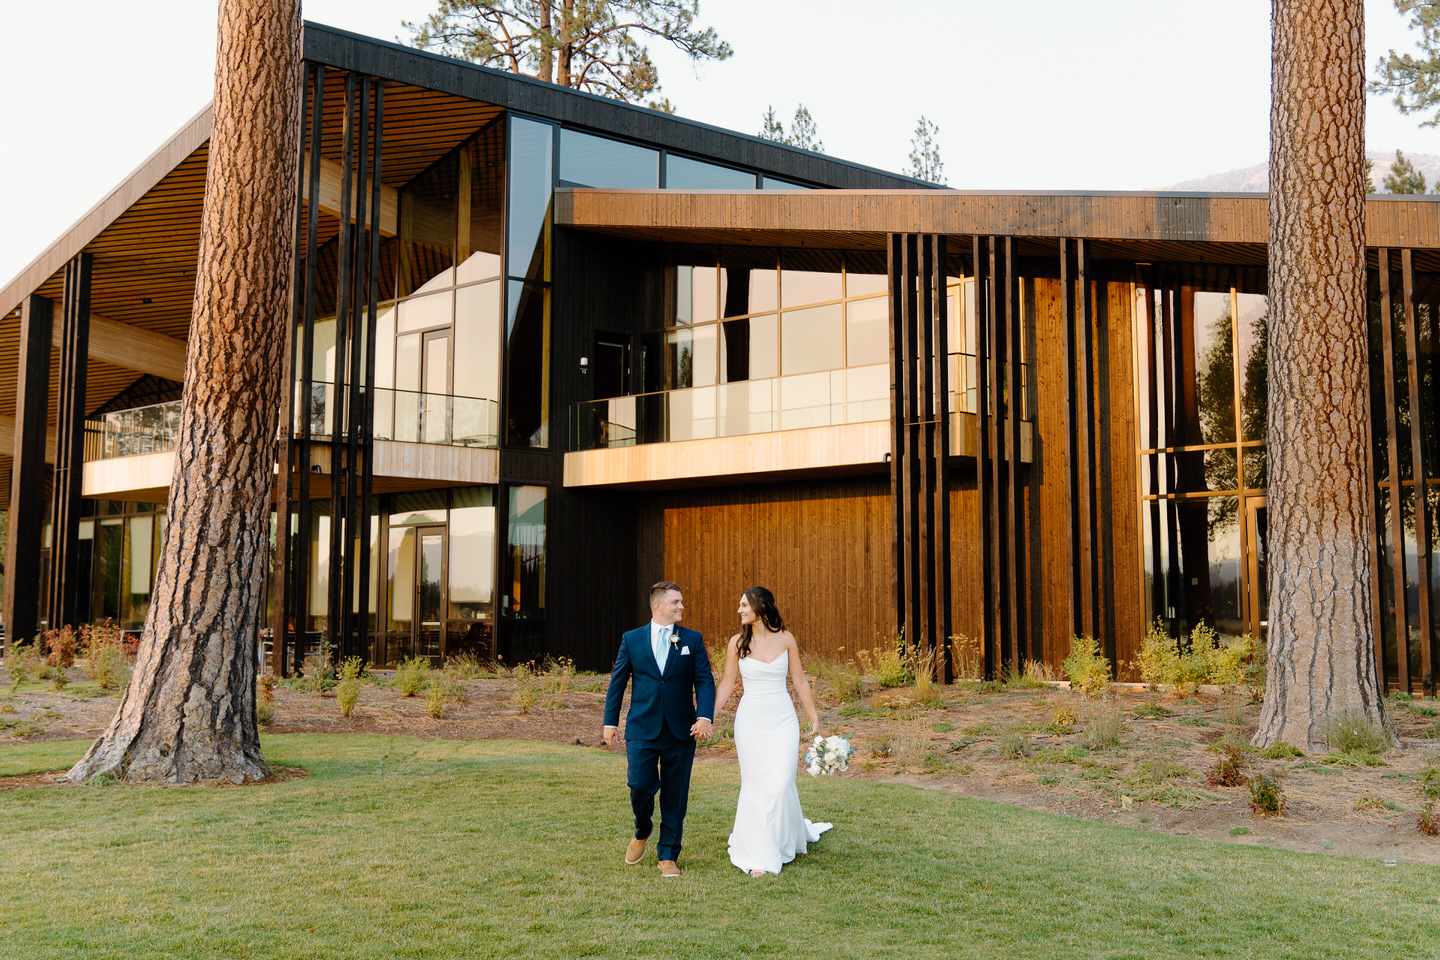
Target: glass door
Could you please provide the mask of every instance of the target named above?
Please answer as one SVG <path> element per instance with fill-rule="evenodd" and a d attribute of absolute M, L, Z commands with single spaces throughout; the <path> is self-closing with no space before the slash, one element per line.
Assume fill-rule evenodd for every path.
<path fill-rule="evenodd" d="M 438 666 L 443 656 L 445 593 L 445 527 L 436 525 L 396 528 L 391 530 L 390 571 L 391 586 L 386 661 L 392 665 L 412 656 L 428 657 Z"/>
<path fill-rule="evenodd" d="M 451 394 L 449 376 L 449 331 L 426 333 L 424 340 L 423 359 L 424 423 L 423 442 L 443 444 L 450 442 L 450 424 L 449 407 Z"/>

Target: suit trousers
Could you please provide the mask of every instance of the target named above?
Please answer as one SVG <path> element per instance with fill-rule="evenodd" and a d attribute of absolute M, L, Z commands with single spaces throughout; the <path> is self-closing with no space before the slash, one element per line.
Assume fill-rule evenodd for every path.
<path fill-rule="evenodd" d="M 630 789 L 636 838 L 648 838 L 653 830 L 653 818 L 657 789 L 660 796 L 660 831 L 657 852 L 658 860 L 676 860 L 681 850 L 684 818 L 687 810 L 689 786 L 696 746 L 694 739 L 676 737 L 667 726 L 663 726 L 658 740 L 626 740 L 627 762 L 627 782 Z"/>

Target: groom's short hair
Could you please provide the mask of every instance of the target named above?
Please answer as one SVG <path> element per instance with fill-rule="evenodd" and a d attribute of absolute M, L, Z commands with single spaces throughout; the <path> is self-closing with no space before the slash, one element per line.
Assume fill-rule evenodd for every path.
<path fill-rule="evenodd" d="M 668 581 L 661 581 L 652 585 L 650 589 L 650 602 L 653 604 L 659 600 L 665 593 L 672 590 L 683 594 L 683 590 L 678 584 Z"/>

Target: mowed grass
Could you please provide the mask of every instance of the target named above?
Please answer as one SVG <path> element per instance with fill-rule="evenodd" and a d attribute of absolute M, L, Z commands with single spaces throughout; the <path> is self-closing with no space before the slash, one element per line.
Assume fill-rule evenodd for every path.
<path fill-rule="evenodd" d="M 1440 942 L 1440 875 L 1433 869 L 1225 845 L 1050 816 L 911 787 L 839 778 L 801 781 L 806 814 L 838 826 L 779 876 L 755 880 L 730 867 L 725 850 L 739 780 L 734 764 L 696 765 L 680 880 L 659 877 L 652 848 L 639 868 L 620 862 L 629 827 L 624 757 L 591 748 L 534 742 L 441 742 L 366 736 L 273 736 L 263 742 L 271 763 L 307 768 L 311 776 L 278 784 L 234 789 L 92 787 L 0 793 L 0 955 L 29 958 L 186 957 L 816 957 L 1386 957 L 1410 954 L 1417 944 Z M 64 767 L 79 756 L 85 743 L 0 747 L 0 776 Z"/>

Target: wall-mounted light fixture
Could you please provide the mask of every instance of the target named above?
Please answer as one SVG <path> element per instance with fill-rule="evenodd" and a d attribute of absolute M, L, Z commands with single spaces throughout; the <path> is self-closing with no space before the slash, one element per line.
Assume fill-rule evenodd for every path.
<path fill-rule="evenodd" d="M 589 362 L 588 357 L 582 356 L 579 361 L 580 371 L 583 375 L 588 374 Z"/>

